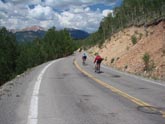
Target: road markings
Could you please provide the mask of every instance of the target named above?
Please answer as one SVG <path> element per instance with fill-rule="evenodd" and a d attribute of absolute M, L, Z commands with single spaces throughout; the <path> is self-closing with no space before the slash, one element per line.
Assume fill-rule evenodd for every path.
<path fill-rule="evenodd" d="M 99 84 L 105 87 L 118 94 L 128 99 L 134 103 L 138 105 L 143 107 L 147 106 L 149 110 L 154 111 L 155 111 L 155 110 L 160 112 L 162 114 L 162 118 L 163 116 L 165 119 L 165 112 L 155 109 L 157 108 L 151 107 L 153 106 L 145 102 L 143 102 L 143 101 L 128 94 L 114 87 L 109 84 L 98 79 L 87 72 L 81 68 L 78 64 L 76 60 L 74 60 L 74 63 L 77 68 L 83 73 L 95 81 Z"/>
<path fill-rule="evenodd" d="M 46 66 L 45 66 L 43 70 L 41 72 L 37 78 L 37 82 L 36 80 L 35 85 L 33 90 L 33 94 L 32 94 L 30 106 L 29 111 L 28 117 L 27 124 L 38 124 L 38 107 L 39 95 L 39 91 L 42 78 L 44 74 L 48 67 L 52 65 L 54 63 L 58 61 L 56 60 L 51 62 Z M 58 62 L 60 60 L 59 58 Z"/>

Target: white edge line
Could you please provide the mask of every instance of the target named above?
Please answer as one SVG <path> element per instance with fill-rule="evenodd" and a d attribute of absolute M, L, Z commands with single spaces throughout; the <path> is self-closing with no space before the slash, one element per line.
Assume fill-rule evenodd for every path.
<path fill-rule="evenodd" d="M 144 77 L 139 77 L 135 75 L 130 74 L 123 72 L 113 69 L 110 68 L 105 66 L 104 64 L 103 66 L 104 68 L 113 70 L 114 71 L 118 73 L 119 73 L 129 76 L 133 77 L 137 79 L 142 79 L 140 80 L 146 81 L 153 84 L 158 85 L 165 87 L 165 84 L 162 84 L 158 82 L 147 79 L 143 78 Z"/>
<path fill-rule="evenodd" d="M 40 86 L 42 78 L 44 74 L 48 67 L 52 65 L 54 63 L 62 59 L 57 59 L 59 60 L 55 60 L 51 62 L 47 65 L 46 65 L 39 75 L 38 74 L 37 81 L 36 80 L 35 84 L 32 95 L 29 109 L 27 124 L 38 124 L 38 104 L 39 96 L 38 98 Z"/>

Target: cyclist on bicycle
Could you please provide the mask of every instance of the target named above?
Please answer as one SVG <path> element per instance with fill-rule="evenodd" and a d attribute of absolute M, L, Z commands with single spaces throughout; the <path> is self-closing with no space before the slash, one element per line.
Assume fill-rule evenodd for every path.
<path fill-rule="evenodd" d="M 95 72 L 100 72 L 100 65 L 103 59 L 98 53 L 95 58 L 94 63 L 96 63 L 95 68 Z"/>
<path fill-rule="evenodd" d="M 87 57 L 86 53 L 83 53 L 82 58 L 83 63 L 82 61 L 83 65 L 85 65 L 85 60 L 86 62 Z"/>

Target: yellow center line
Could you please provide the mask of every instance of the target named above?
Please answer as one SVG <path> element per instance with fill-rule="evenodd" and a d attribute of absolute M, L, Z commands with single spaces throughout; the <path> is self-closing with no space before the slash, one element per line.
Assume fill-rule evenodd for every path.
<path fill-rule="evenodd" d="M 74 60 L 74 63 L 77 68 L 83 73 L 87 76 L 94 80 L 95 81 L 99 84 L 105 87 L 118 94 L 128 99 L 134 103 L 140 106 L 145 107 L 147 106 L 148 108 L 149 109 L 153 111 L 155 110 L 160 112 L 162 114 L 162 118 L 163 116 L 165 119 L 165 112 L 163 111 L 161 111 L 155 108 L 151 105 L 145 102 L 143 102 L 143 101 L 128 94 L 114 87 L 109 84 L 98 79 L 90 74 L 84 70 L 78 65 L 76 60 Z"/>

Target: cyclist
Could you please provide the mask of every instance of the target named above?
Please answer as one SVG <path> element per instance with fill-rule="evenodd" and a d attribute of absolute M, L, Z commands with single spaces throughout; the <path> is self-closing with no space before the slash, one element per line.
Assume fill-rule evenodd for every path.
<path fill-rule="evenodd" d="M 86 53 L 83 53 L 82 58 L 83 63 L 82 61 L 83 65 L 85 65 L 85 60 L 86 62 L 87 57 Z"/>
<path fill-rule="evenodd" d="M 99 74 L 100 70 L 100 65 L 103 59 L 98 53 L 95 58 L 94 63 L 96 63 L 95 68 L 95 72 L 98 72 Z"/>

